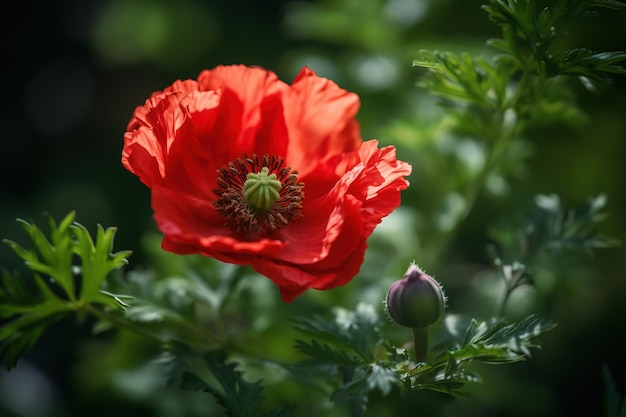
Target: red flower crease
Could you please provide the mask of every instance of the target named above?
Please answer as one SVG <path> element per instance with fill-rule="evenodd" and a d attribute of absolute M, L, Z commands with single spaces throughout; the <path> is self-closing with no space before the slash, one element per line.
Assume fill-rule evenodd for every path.
<path fill-rule="evenodd" d="M 367 239 L 378 223 L 400 205 L 400 192 L 409 185 L 405 178 L 411 173 L 411 165 L 397 160 L 394 146 L 379 148 L 376 140 L 363 141 L 355 118 L 360 104 L 358 96 L 343 89 L 305 67 L 290 85 L 279 80 L 275 73 L 261 68 L 233 65 L 202 71 L 196 80 L 177 81 L 163 91 L 153 93 L 143 105 L 136 108 L 125 133 L 122 164 L 151 189 L 151 202 L 157 224 L 164 235 L 162 245 L 164 250 L 180 254 L 201 254 L 227 263 L 248 264 L 278 285 L 283 301 L 289 302 L 309 288 L 323 290 L 346 284 L 358 273 L 363 262 Z"/>

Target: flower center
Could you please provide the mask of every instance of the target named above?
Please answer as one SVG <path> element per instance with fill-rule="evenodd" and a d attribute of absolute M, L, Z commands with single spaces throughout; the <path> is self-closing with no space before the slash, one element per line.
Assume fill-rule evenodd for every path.
<path fill-rule="evenodd" d="M 282 184 L 277 178 L 276 173 L 269 174 L 269 169 L 264 165 L 259 173 L 248 173 L 247 178 L 243 186 L 243 194 L 247 202 L 254 208 L 266 210 L 270 208 L 280 197 L 280 189 L 282 188 Z"/>
<path fill-rule="evenodd" d="M 302 202 L 304 198 L 303 188 L 304 184 L 298 182 L 297 171 L 291 171 L 291 167 L 283 167 L 283 159 L 274 155 L 265 155 L 259 159 L 256 155 L 248 156 L 244 154 L 241 158 L 231 162 L 218 170 L 217 185 L 214 191 L 219 198 L 213 203 L 217 212 L 225 218 L 225 225 L 233 229 L 241 236 L 249 240 L 255 240 L 267 235 L 291 223 L 294 218 L 301 216 Z"/>

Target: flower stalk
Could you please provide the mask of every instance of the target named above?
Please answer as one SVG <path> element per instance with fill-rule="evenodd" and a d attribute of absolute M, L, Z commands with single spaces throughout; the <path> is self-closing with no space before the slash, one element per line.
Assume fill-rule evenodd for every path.
<path fill-rule="evenodd" d="M 427 355 L 429 342 L 429 330 L 427 326 L 423 328 L 412 328 L 415 355 L 415 359 L 417 362 L 421 362 L 425 361 Z"/>

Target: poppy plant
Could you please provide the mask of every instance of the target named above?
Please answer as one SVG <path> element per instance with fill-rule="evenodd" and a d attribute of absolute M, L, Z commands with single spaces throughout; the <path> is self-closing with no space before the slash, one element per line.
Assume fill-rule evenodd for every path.
<path fill-rule="evenodd" d="M 397 160 L 394 146 L 379 147 L 376 140 L 364 141 L 360 135 L 360 127 L 355 118 L 360 104 L 358 96 L 317 75 L 309 68 L 304 67 L 290 85 L 279 80 L 276 74 L 263 68 L 238 65 L 225 65 L 201 72 L 196 80 L 177 81 L 162 91 L 153 93 L 143 105 L 136 108 L 125 133 L 122 164 L 151 189 L 151 203 L 157 225 L 164 235 L 162 245 L 164 250 L 180 254 L 201 254 L 227 263 L 246 264 L 272 280 L 279 288 L 284 301 L 289 302 L 310 288 L 323 290 L 346 284 L 358 273 L 363 262 L 367 239 L 378 223 L 400 205 L 400 192 L 409 185 L 405 178 L 411 171 L 410 164 Z"/>

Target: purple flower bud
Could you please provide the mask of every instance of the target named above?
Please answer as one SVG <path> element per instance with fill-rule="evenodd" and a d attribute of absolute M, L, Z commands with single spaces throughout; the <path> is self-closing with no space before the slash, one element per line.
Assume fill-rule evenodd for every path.
<path fill-rule="evenodd" d="M 426 328 L 433 324 L 442 317 L 446 304 L 446 298 L 442 288 L 436 280 L 422 271 L 419 267 L 412 263 L 402 279 L 395 281 L 389 288 L 386 299 L 386 309 L 389 316 L 393 321 L 402 326 L 412 328 Z"/>

